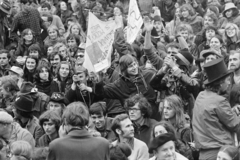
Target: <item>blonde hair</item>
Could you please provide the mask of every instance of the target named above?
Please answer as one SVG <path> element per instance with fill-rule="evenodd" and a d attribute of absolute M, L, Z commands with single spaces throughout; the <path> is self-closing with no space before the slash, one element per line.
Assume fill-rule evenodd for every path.
<path fill-rule="evenodd" d="M 52 25 L 48 27 L 47 31 L 48 33 L 51 29 L 52 30 L 56 31 L 58 36 L 60 35 L 59 32 L 58 28 L 54 25 Z"/>
<path fill-rule="evenodd" d="M 167 97 L 164 100 L 164 102 L 167 101 L 170 107 L 174 109 L 175 111 L 175 116 L 173 117 L 175 120 L 175 124 L 172 124 L 173 126 L 177 128 L 181 128 L 184 127 L 184 126 L 186 122 L 183 110 L 183 106 L 184 106 L 182 99 L 179 96 L 175 95 L 171 95 Z M 164 117 L 165 116 L 162 116 L 162 120 L 165 120 Z"/>
<path fill-rule="evenodd" d="M 67 37 L 72 33 L 71 29 L 72 31 L 73 26 L 77 26 L 79 29 L 79 34 L 81 42 L 84 42 L 85 44 L 86 40 L 86 35 L 83 30 L 81 26 L 78 22 L 75 22 L 73 23 L 69 26 L 65 37 Z"/>
<path fill-rule="evenodd" d="M 14 156 L 18 159 L 28 159 L 30 160 L 32 156 L 32 149 L 31 145 L 26 141 L 20 140 L 18 141 L 16 141 L 11 144 L 11 151 L 13 155 Z"/>
<path fill-rule="evenodd" d="M 188 36 L 187 41 L 188 43 L 192 43 L 193 35 L 193 31 L 192 26 L 186 23 L 180 23 L 178 27 L 176 27 L 176 29 L 175 33 L 176 31 L 175 35 L 178 35 L 179 32 L 184 31 L 188 31 Z"/>
<path fill-rule="evenodd" d="M 233 23 L 227 23 L 224 31 L 223 38 L 224 41 L 227 45 L 227 41 L 228 42 L 231 40 L 228 36 L 226 32 L 227 29 L 231 27 L 235 27 L 233 28 L 237 31 L 236 32 L 235 36 L 237 37 L 237 42 L 240 38 L 240 34 L 239 29 L 237 25 Z"/>

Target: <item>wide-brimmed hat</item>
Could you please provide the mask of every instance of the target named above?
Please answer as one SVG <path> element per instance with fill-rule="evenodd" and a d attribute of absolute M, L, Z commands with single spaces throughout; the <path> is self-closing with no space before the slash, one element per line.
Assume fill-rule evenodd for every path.
<path fill-rule="evenodd" d="M 52 102 L 61 103 L 67 105 L 69 104 L 69 102 L 66 98 L 64 94 L 59 92 L 56 92 L 52 93 L 52 94 L 50 98 L 50 101 L 48 102 Z"/>
<path fill-rule="evenodd" d="M 21 110 L 20 111 L 29 113 L 32 112 L 32 107 L 33 109 L 34 102 L 31 96 L 29 95 L 20 95 L 22 96 L 18 96 L 15 100 L 14 104 L 13 105 L 17 110 Z"/>
<path fill-rule="evenodd" d="M 239 14 L 239 10 L 238 9 L 235 5 L 234 3 L 230 2 L 228 3 L 226 3 L 225 6 L 223 13 L 223 16 L 226 17 L 225 15 L 226 11 L 230 10 L 228 9 L 233 9 L 233 14 L 232 15 L 234 16 Z"/>
<path fill-rule="evenodd" d="M 220 59 L 213 60 L 210 62 L 206 63 L 203 67 L 205 72 L 207 76 L 207 80 L 203 83 L 206 85 L 208 85 L 216 81 L 228 76 L 229 75 L 234 71 L 232 70 L 228 70 L 223 58 L 218 58 Z"/>
<path fill-rule="evenodd" d="M 23 82 L 22 87 L 21 85 L 20 92 L 19 91 L 18 95 L 23 95 L 34 94 L 38 92 L 38 89 L 30 82 Z"/>
<path fill-rule="evenodd" d="M 1 10 L 7 14 L 10 14 L 11 6 L 9 1 L 7 0 L 1 0 L 0 3 L 0 10 Z"/>
<path fill-rule="evenodd" d="M 188 66 L 193 63 L 194 58 L 193 57 L 189 51 L 189 50 L 185 48 L 185 49 L 180 50 L 179 53 L 178 53 L 174 55 L 177 59 L 177 64 L 181 65 Z"/>

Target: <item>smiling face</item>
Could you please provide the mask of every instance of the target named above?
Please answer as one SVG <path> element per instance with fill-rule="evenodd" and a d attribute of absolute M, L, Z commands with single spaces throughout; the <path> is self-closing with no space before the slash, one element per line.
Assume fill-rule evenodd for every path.
<path fill-rule="evenodd" d="M 53 40 L 57 39 L 58 35 L 57 31 L 54 29 L 50 29 L 48 32 L 49 38 Z"/>
<path fill-rule="evenodd" d="M 63 11 L 67 10 L 67 6 L 65 2 L 61 2 L 60 5 L 60 9 Z"/>
<path fill-rule="evenodd" d="M 186 30 L 182 30 L 178 33 L 186 40 L 187 40 L 189 36 L 189 32 Z"/>
<path fill-rule="evenodd" d="M 230 9 L 225 12 L 225 16 L 228 18 L 231 18 L 233 14 L 233 10 L 231 9 Z"/>
<path fill-rule="evenodd" d="M 53 67 L 57 67 L 58 65 L 61 61 L 60 56 L 59 55 L 55 55 L 53 58 L 53 59 L 50 60 L 50 62 Z"/>
<path fill-rule="evenodd" d="M 71 29 L 71 33 L 74 34 L 79 35 L 80 31 L 79 27 L 77 25 L 73 25 Z"/>
<path fill-rule="evenodd" d="M 138 66 L 137 62 L 133 61 L 130 65 L 128 65 L 127 71 L 128 75 L 132 76 L 136 76 L 138 73 Z"/>
<path fill-rule="evenodd" d="M 105 128 L 105 117 L 101 111 L 101 114 L 92 114 L 91 117 L 93 123 L 97 129 L 101 130 Z"/>
<path fill-rule="evenodd" d="M 30 71 L 34 70 L 36 66 L 36 62 L 35 59 L 29 58 L 26 60 L 26 68 Z"/>
<path fill-rule="evenodd" d="M 28 33 L 22 37 L 26 40 L 24 41 L 32 41 L 33 39 L 33 35 L 31 31 L 28 31 Z"/>
<path fill-rule="evenodd" d="M 188 18 L 189 16 L 189 11 L 185 8 L 181 10 L 183 11 L 181 13 L 184 18 Z"/>
<path fill-rule="evenodd" d="M 230 38 L 234 37 L 236 34 L 236 28 L 235 30 L 234 26 L 231 26 L 227 28 L 226 31 L 227 36 Z"/>
<path fill-rule="evenodd" d="M 219 151 L 217 156 L 217 160 L 233 160 L 227 153 L 220 151 Z"/>

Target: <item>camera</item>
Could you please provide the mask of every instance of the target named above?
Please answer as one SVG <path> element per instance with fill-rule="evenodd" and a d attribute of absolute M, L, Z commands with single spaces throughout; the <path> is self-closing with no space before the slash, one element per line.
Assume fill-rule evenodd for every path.
<path fill-rule="evenodd" d="M 73 78 L 72 78 L 75 83 L 81 82 L 80 81 L 80 77 L 79 79 L 78 75 L 73 75 Z"/>

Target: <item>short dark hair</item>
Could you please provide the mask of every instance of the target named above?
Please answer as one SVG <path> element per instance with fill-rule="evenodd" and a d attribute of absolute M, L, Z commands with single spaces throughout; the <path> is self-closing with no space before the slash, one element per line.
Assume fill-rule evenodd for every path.
<path fill-rule="evenodd" d="M 116 137 L 119 137 L 118 132 L 117 134 L 116 129 L 121 129 L 121 125 L 120 122 L 130 117 L 126 114 L 121 114 L 119 115 L 118 115 L 113 119 L 111 128 L 114 133 L 115 133 Z"/>
<path fill-rule="evenodd" d="M 175 42 L 172 42 L 166 45 L 166 49 L 171 48 L 175 48 L 180 49 L 180 48 L 179 44 Z"/>
<path fill-rule="evenodd" d="M 50 120 L 53 122 L 56 128 L 57 131 L 60 127 L 61 123 L 61 118 L 59 114 L 56 110 L 49 110 L 45 112 L 40 116 L 39 121 L 40 126 L 43 127 L 43 123 Z"/>
<path fill-rule="evenodd" d="M 101 115 L 101 112 L 105 117 L 107 112 L 106 111 L 106 103 L 104 102 L 95 102 L 97 103 L 93 103 L 90 107 L 89 109 L 90 115 L 96 114 L 97 115 Z"/>
<path fill-rule="evenodd" d="M 80 41 L 80 37 L 77 35 L 71 33 L 71 34 L 68 35 L 67 40 L 67 41 L 70 40 L 75 39 L 75 40 L 77 44 L 77 46 L 79 46 L 81 42 Z"/>
<path fill-rule="evenodd" d="M 84 126 L 88 125 L 89 119 L 89 113 L 87 107 L 83 104 L 85 103 L 79 102 L 74 102 L 70 104 L 66 107 L 66 108 L 62 116 L 62 120 L 63 122 L 72 126 L 79 127 L 86 127 Z"/>
<path fill-rule="evenodd" d="M 11 56 L 8 50 L 4 49 L 1 49 L 0 52 L 0 54 L 6 53 L 7 54 L 7 58 L 10 59 L 11 57 Z"/>
<path fill-rule="evenodd" d="M 206 35 L 206 31 L 209 30 L 214 30 L 216 35 L 218 34 L 217 28 L 215 26 L 211 25 L 207 26 L 204 30 L 203 29 L 202 36 L 205 41 L 207 40 Z"/>
<path fill-rule="evenodd" d="M 150 117 L 152 113 L 152 109 L 150 104 L 147 99 L 143 96 L 139 94 L 135 94 L 137 95 L 133 96 L 126 100 L 125 104 L 125 108 L 128 109 L 132 107 L 138 103 L 138 107 L 140 108 L 141 113 L 142 113 L 144 118 L 148 118 Z"/>
<path fill-rule="evenodd" d="M 59 51 L 53 51 L 53 52 L 49 54 L 48 59 L 49 63 L 51 60 L 52 59 L 57 55 L 59 55 L 60 59 L 60 61 L 63 61 L 63 59 L 62 55 L 57 52 Z"/>
<path fill-rule="evenodd" d="M 20 0 L 20 3 L 23 3 L 24 5 L 28 3 L 30 1 L 28 0 Z"/>
<path fill-rule="evenodd" d="M 41 6 L 41 8 L 49 8 L 47 9 L 51 10 L 51 6 L 48 2 L 44 2 Z"/>

